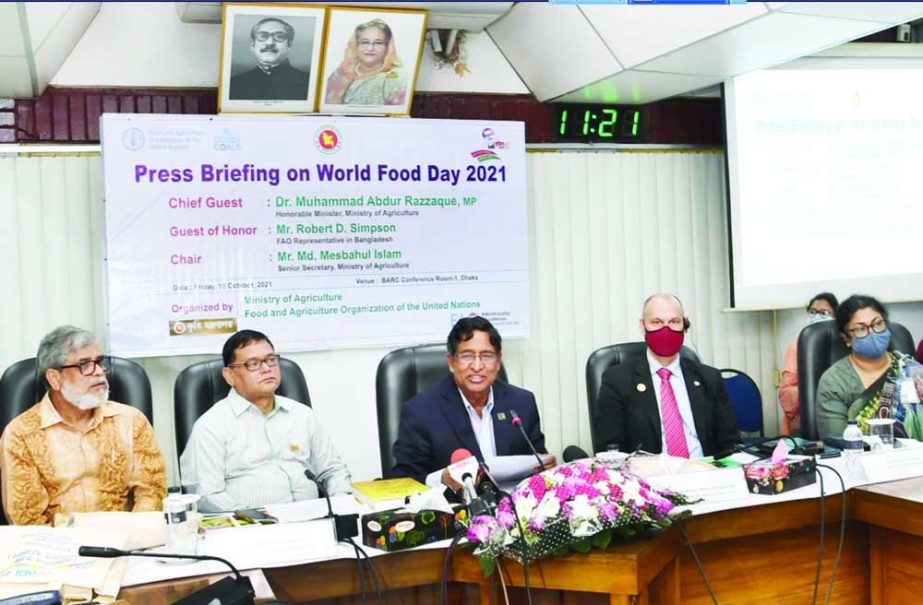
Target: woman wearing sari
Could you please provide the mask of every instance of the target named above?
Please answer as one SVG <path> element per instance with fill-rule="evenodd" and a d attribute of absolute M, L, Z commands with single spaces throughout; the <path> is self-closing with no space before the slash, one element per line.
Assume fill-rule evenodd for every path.
<path fill-rule="evenodd" d="M 403 73 L 402 64 L 396 52 L 396 48 L 391 29 L 383 20 L 376 19 L 357 26 L 347 45 L 344 58 L 336 70 L 327 80 L 325 103 L 341 105 L 403 105 L 406 99 L 407 85 Z"/>
<path fill-rule="evenodd" d="M 818 410 L 818 430 L 821 436 L 840 435 L 849 420 L 856 419 L 863 434 L 869 434 L 868 420 L 875 418 L 895 418 L 895 437 L 922 438 L 915 405 L 901 403 L 901 383 L 904 378 L 903 373 L 912 365 L 918 365 L 911 357 L 902 353 L 888 351 L 891 335 L 888 325 L 886 309 L 877 299 L 865 295 L 853 295 L 841 303 L 835 314 L 838 329 L 851 351 L 848 355 L 831 365 L 820 378 L 817 394 Z"/>

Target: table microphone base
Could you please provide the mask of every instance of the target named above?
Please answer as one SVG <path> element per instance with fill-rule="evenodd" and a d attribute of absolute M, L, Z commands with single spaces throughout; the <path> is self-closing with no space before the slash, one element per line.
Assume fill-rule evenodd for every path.
<path fill-rule="evenodd" d="M 255 593 L 249 578 L 244 576 L 238 581 L 232 577 L 226 577 L 173 603 L 173 605 L 253 605 Z"/>

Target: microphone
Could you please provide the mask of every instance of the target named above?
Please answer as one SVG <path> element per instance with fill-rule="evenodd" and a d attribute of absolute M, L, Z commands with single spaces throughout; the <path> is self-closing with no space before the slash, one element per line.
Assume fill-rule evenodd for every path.
<path fill-rule="evenodd" d="M 522 421 L 518 414 L 514 409 L 510 409 L 511 422 L 518 427 L 529 447 L 532 453 L 535 457 L 538 463 L 538 468 L 541 469 L 544 467 L 544 463 L 535 448 L 534 445 L 522 425 Z"/>
<path fill-rule="evenodd" d="M 564 449 L 562 456 L 564 462 L 570 462 L 581 459 L 590 458 L 589 454 L 579 446 L 571 445 Z"/>
<path fill-rule="evenodd" d="M 81 556 L 103 558 L 114 558 L 126 556 L 202 560 L 212 560 L 220 562 L 228 566 L 234 572 L 235 578 L 226 577 L 173 603 L 173 605 L 211 605 L 215 603 L 219 605 L 253 605 L 255 593 L 249 578 L 241 576 L 239 570 L 229 561 L 220 557 L 205 555 L 184 555 L 168 553 L 158 553 L 93 546 L 80 546 L 77 553 Z"/>
<path fill-rule="evenodd" d="M 319 496 L 325 498 L 329 512 L 322 518 L 331 518 L 334 522 L 335 538 L 337 542 L 358 536 L 358 530 L 357 526 L 359 514 L 337 515 L 333 511 L 331 498 L 324 487 L 317 479 L 313 472 L 309 469 L 305 469 L 304 473 L 305 477 L 316 485 Z"/>
<path fill-rule="evenodd" d="M 466 504 L 470 504 L 473 500 L 477 499 L 477 493 L 474 479 L 477 474 L 479 467 L 477 459 L 472 455 L 470 451 L 464 448 L 459 448 L 452 452 L 450 460 L 451 462 L 447 469 L 451 478 L 463 485 L 465 501 Z"/>

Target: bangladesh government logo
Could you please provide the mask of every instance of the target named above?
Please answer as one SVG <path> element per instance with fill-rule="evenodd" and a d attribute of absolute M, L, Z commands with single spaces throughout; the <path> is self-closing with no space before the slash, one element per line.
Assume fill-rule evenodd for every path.
<path fill-rule="evenodd" d="M 341 142 L 341 137 L 339 132 L 335 127 L 328 125 L 320 127 L 315 134 L 315 145 L 320 152 L 327 154 L 335 153 L 340 150 Z"/>
<path fill-rule="evenodd" d="M 145 142 L 145 138 L 143 132 L 137 128 L 129 128 L 122 133 L 121 142 L 126 149 L 133 151 L 137 150 L 143 147 Z"/>

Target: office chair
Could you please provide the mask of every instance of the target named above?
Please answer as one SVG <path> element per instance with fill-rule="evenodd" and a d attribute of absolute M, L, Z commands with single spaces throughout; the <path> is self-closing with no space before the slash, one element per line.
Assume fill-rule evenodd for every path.
<path fill-rule="evenodd" d="M 230 387 L 222 375 L 223 359 L 215 359 L 194 364 L 182 370 L 176 379 L 174 387 L 174 417 L 177 454 L 181 454 L 186 446 L 196 420 L 216 403 L 228 395 Z M 279 364 L 281 375 L 281 383 L 276 393 L 304 404 L 310 407 L 311 403 L 305 377 L 299 365 L 290 359 L 280 357 Z"/>
<path fill-rule="evenodd" d="M 438 382 L 450 373 L 447 362 L 447 351 L 444 343 L 403 348 L 389 352 L 379 363 L 376 375 L 376 395 L 382 475 L 387 474 L 394 466 L 393 445 L 398 437 L 401 406 L 420 392 Z M 498 381 L 507 382 L 507 375 L 502 363 L 498 375 Z"/>
<path fill-rule="evenodd" d="M 755 381 L 746 373 L 733 369 L 722 369 L 720 370 L 725 387 L 732 404 L 738 427 L 741 433 L 758 433 L 760 438 L 764 437 L 764 430 L 762 410 L 762 400 L 759 388 Z"/>

